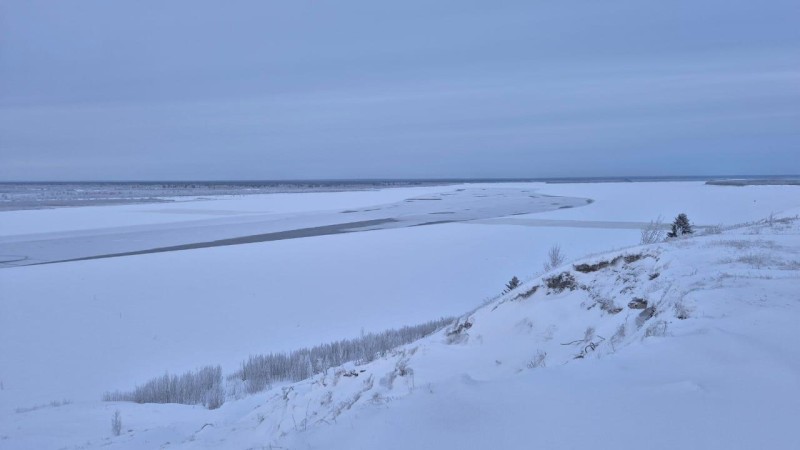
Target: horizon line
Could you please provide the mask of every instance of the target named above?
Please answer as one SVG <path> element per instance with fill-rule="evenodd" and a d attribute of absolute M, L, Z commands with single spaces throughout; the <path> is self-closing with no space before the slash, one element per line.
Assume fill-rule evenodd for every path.
<path fill-rule="evenodd" d="M 91 183 L 123 183 L 138 184 L 161 183 L 298 183 L 321 182 L 352 182 L 356 183 L 393 182 L 467 182 L 471 181 L 494 182 L 537 182 L 577 180 L 623 181 L 630 180 L 702 180 L 725 179 L 785 179 L 800 178 L 800 174 L 792 174 L 770 175 L 723 174 L 718 175 L 623 175 L 601 176 L 571 176 L 549 177 L 446 177 L 392 178 L 301 178 L 269 179 L 154 179 L 150 180 L 136 179 L 109 179 L 83 180 L 79 179 L 63 180 L 0 180 L 0 184 L 28 184 Z"/>

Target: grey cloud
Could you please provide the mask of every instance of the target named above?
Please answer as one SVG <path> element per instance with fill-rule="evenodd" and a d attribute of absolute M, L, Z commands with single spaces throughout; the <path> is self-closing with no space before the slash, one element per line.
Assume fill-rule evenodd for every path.
<path fill-rule="evenodd" d="M 326 178 L 347 177 L 500 177 L 636 175 L 799 172 L 800 166 L 800 32 L 793 22 L 799 7 L 790 1 L 618 2 L 324 2 L 51 2 L 14 0 L 3 3 L 0 35 L 0 179 Z"/>

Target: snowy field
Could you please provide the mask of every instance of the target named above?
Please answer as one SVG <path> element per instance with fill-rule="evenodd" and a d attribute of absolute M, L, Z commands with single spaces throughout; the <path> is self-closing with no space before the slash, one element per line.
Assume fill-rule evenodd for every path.
<path fill-rule="evenodd" d="M 548 448 L 576 448 L 613 434 L 607 447 L 632 448 L 655 434 L 659 444 L 647 448 L 672 448 L 696 442 L 696 448 L 798 448 L 784 431 L 800 412 L 800 369 L 794 328 L 800 317 L 797 226 L 749 228 L 667 244 L 646 250 L 654 255 L 633 266 L 631 290 L 664 299 L 662 321 L 683 300 L 692 320 L 669 319 L 665 333 L 635 324 L 638 311 L 603 316 L 596 307 L 588 312 L 586 292 L 566 293 L 562 307 L 547 296 L 516 303 L 501 297 L 497 315 L 484 308 L 475 313 L 475 329 L 465 342 L 445 345 L 441 334 L 428 339 L 414 355 L 399 355 L 370 364 L 374 385 L 365 390 L 364 376 L 331 394 L 341 403 L 361 392 L 347 414 L 330 415 L 333 409 L 324 405 L 328 389 L 317 389 L 320 380 L 299 384 L 285 400 L 273 391 L 230 402 L 211 412 L 198 406 L 106 403 L 98 401 L 105 391 L 131 388 L 167 371 L 176 373 L 218 363 L 230 374 L 251 354 L 284 351 L 471 311 L 498 295 L 512 275 L 519 276 L 525 286 L 536 285 L 549 247 L 559 244 L 569 260 L 638 245 L 641 226 L 660 216 L 667 221 L 683 211 L 699 227 L 732 224 L 800 214 L 800 188 L 793 186 L 711 186 L 699 182 L 548 184 L 535 183 L 440 186 L 352 192 L 255 195 L 183 202 L 0 212 L 0 351 L 0 448 L 268 448 L 272 444 L 289 448 L 376 448 L 422 448 L 435 442 L 442 448 L 528 448 L 536 441 Z M 56 261 L 303 230 L 355 222 L 369 224 L 272 240 L 69 262 Z M 618 352 L 598 343 L 600 350 L 576 364 L 571 358 L 593 340 L 570 346 L 559 344 L 583 338 L 590 326 L 608 342 L 621 325 L 631 327 Z M 382 380 L 403 359 L 414 368 L 413 382 L 402 375 L 403 391 Z M 625 287 L 598 271 L 585 280 L 610 297 Z M 113 410 L 121 409 L 126 433 L 112 439 L 109 424 Z M 769 420 L 748 441 L 739 427 L 757 420 L 766 409 Z M 539 351 L 547 353 L 546 367 L 527 368 Z M 674 415 L 687 410 L 695 414 L 673 426 Z M 503 435 L 490 442 L 483 427 Z M 661 272 L 654 285 L 644 276 Z M 722 239 L 743 244 L 714 244 L 713 239 Z M 687 440 L 706 431 L 707 440 Z M 308 413 L 329 419 L 312 421 Z"/>

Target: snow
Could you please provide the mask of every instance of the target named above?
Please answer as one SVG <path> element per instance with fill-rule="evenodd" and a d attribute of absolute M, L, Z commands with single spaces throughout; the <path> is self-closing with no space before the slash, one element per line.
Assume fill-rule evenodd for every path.
<path fill-rule="evenodd" d="M 595 199 L 591 205 L 528 215 L 86 261 L 0 269 L 2 309 L 0 321 L 0 446 L 4 448 L 152 448 L 166 443 L 175 448 L 427 448 L 577 448 L 602 443 L 602 448 L 799 448 L 800 440 L 789 431 L 800 404 L 800 356 L 794 331 L 799 318 L 800 223 L 763 224 L 642 248 L 635 223 L 685 212 L 699 225 L 753 221 L 774 213 L 794 215 L 800 206 L 796 187 L 755 186 L 736 188 L 687 183 L 564 184 L 490 185 L 496 189 L 537 189 L 536 193 Z M 465 312 L 473 326 L 459 339 L 440 333 L 367 365 L 345 367 L 365 371 L 357 377 L 336 377 L 335 370 L 300 383 L 229 402 L 215 412 L 185 405 L 143 405 L 98 402 L 104 390 L 127 389 L 158 375 L 218 363 L 230 374 L 248 354 L 286 350 Z M 549 293 L 544 287 L 526 299 L 514 297 L 541 283 L 541 267 L 549 246 L 560 242 L 569 259 L 595 253 L 581 262 L 593 263 L 622 255 L 645 254 L 642 259 L 586 274 L 574 272 L 577 282 L 592 289 Z M 402 195 L 423 195 L 417 190 L 394 189 L 377 192 L 339 193 L 336 208 L 365 208 L 402 201 Z M 72 208 L 72 230 L 95 230 L 104 209 L 124 226 L 123 212 L 154 205 Z M 216 200 L 182 207 L 246 211 L 267 196 Z M 637 296 L 659 303 L 656 316 L 642 322 L 626 303 Z M 316 194 L 295 194 L 302 205 L 293 213 L 311 213 L 328 207 Z M 22 216 L 57 219 L 63 210 L 11 212 L 18 233 L 25 229 Z M 513 274 L 524 280 L 521 288 L 476 310 L 483 300 L 497 295 Z M 109 421 L 117 408 L 122 413 L 124 435 L 112 438 Z M 594 304 L 598 298 L 610 299 L 624 311 L 612 315 Z M 65 398 L 70 404 L 15 412 Z M 425 188 L 425 195 L 441 194 L 457 187 Z M 597 346 L 581 359 L 572 359 L 591 343 Z M 49 220 L 37 232 L 59 232 Z M 528 367 L 545 352 L 545 367 Z M 689 311 L 687 320 L 676 318 L 678 309 Z M 622 325 L 626 336 L 611 341 Z M 414 374 L 397 375 L 407 365 Z"/>

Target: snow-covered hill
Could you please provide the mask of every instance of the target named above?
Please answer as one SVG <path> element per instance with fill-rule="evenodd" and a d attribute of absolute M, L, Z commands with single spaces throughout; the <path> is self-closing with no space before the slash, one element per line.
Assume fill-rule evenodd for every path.
<path fill-rule="evenodd" d="M 800 449 L 794 426 L 800 413 L 800 220 L 783 218 L 721 232 L 589 257 L 534 278 L 508 294 L 465 315 L 448 328 L 365 365 L 351 363 L 306 380 L 228 402 L 215 411 L 184 405 L 140 405 L 124 403 L 76 403 L 17 413 L 0 425 L 1 448 L 344 448 L 641 448 Z M 111 438 L 110 421 L 115 410 L 121 411 L 123 434 Z"/>

